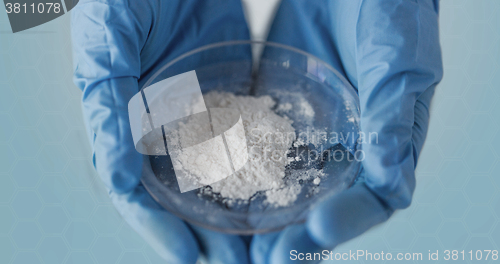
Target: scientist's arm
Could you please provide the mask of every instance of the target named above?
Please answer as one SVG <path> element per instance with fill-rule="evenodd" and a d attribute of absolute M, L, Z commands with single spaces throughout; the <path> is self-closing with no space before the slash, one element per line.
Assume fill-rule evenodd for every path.
<path fill-rule="evenodd" d="M 251 250 L 252 257 L 256 263 L 284 263 L 290 261 L 290 250 L 301 252 L 319 252 L 323 249 L 332 249 L 337 245 L 361 234 L 373 226 L 388 219 L 394 210 L 409 207 L 415 186 L 415 169 L 418 157 L 425 139 L 428 126 L 430 102 L 437 84 L 442 79 L 442 65 L 439 41 L 437 0 L 421 0 L 317 1 L 312 7 L 309 2 L 284 0 L 279 10 L 269 38 L 304 49 L 329 62 L 348 78 L 359 91 L 361 114 L 361 131 L 367 135 L 371 132 L 378 134 L 378 141 L 362 145 L 366 157 L 362 164 L 362 180 L 350 189 L 320 204 L 309 216 L 305 225 L 298 225 L 287 228 L 283 232 L 255 237 Z M 287 29 L 295 31 L 299 29 L 312 37 L 295 39 L 286 36 Z M 285 18 L 292 14 L 299 16 L 294 18 L 301 25 L 294 25 Z"/>
<path fill-rule="evenodd" d="M 114 205 L 130 225 L 149 242 L 163 258 L 169 259 L 171 263 L 195 263 L 198 256 L 198 245 L 186 224 L 160 207 L 139 183 L 143 167 L 142 156 L 135 150 L 131 134 L 128 116 L 128 103 L 131 97 L 139 91 L 138 82 L 141 68 L 140 53 L 152 24 L 153 1 L 90 1 L 81 1 L 72 11 L 72 38 L 76 68 L 74 73 L 75 83 L 83 92 L 83 109 L 85 120 L 91 131 L 95 167 L 108 189 Z"/>
<path fill-rule="evenodd" d="M 142 172 L 152 173 L 148 161 L 143 163 L 143 156 L 136 151 L 133 143 L 128 116 L 128 103 L 131 97 L 139 92 L 138 82 L 145 67 L 150 67 L 156 63 L 166 63 L 168 59 L 192 48 L 214 42 L 248 37 L 248 32 L 241 8 L 241 4 L 237 1 L 224 2 L 202 0 L 164 1 L 142 0 L 83 0 L 72 11 L 72 37 L 76 69 L 74 75 L 75 83 L 83 92 L 83 109 L 85 120 L 89 128 L 94 152 L 94 164 L 108 190 L 112 202 L 127 223 L 151 245 L 159 255 L 169 263 L 196 263 L 200 251 L 210 262 L 231 263 L 248 263 L 247 247 L 240 236 L 223 234 L 188 225 L 180 219 L 166 211 L 154 200 L 140 183 Z M 155 36 L 150 32 L 157 32 Z"/>

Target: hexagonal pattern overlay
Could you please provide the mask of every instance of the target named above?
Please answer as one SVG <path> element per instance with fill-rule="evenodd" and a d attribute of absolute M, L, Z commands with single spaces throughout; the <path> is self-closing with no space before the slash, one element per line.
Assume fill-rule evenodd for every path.
<path fill-rule="evenodd" d="M 48 82 L 53 81 L 59 81 L 63 80 L 63 77 L 66 76 L 71 75 L 71 66 L 69 61 L 68 61 L 63 53 L 57 53 L 47 53 L 43 55 L 37 68 L 40 73 L 44 79 L 44 80 Z M 53 67 L 46 67 L 47 64 Z"/>
<path fill-rule="evenodd" d="M 126 250 L 136 250 L 140 249 L 144 246 L 144 242 L 143 238 L 139 236 L 139 234 L 128 225 L 124 224 L 121 228 L 118 234 L 118 237 L 121 244 Z"/>
<path fill-rule="evenodd" d="M 62 112 L 67 104 L 68 100 L 68 95 L 66 87 L 59 83 L 46 83 L 41 90 L 37 96 L 40 103 L 43 109 L 47 111 Z"/>
<path fill-rule="evenodd" d="M 446 160 L 439 171 L 439 178 L 444 188 L 462 188 L 467 181 L 470 176 L 470 174 L 465 166 L 463 161 L 459 160 Z"/>
<path fill-rule="evenodd" d="M 495 11 L 495 7 L 498 6 L 498 2 L 494 0 L 484 0 L 480 1 L 465 1 L 464 6 L 464 10 L 466 10 L 467 14 L 467 15 L 471 20 L 476 21 L 486 21 L 491 18 Z"/>
<path fill-rule="evenodd" d="M 61 142 L 68 132 L 68 127 L 64 118 L 61 114 L 47 114 L 42 117 L 42 120 L 38 127 L 40 133 L 45 141 L 45 142 L 49 142 L 54 143 Z"/>
<path fill-rule="evenodd" d="M 443 62 L 446 65 L 458 67 L 463 65 L 468 54 L 468 48 L 466 44 L 461 37 L 447 37 L 440 40 L 444 45 L 448 45 L 450 48 L 446 49 L 442 51 Z M 459 52 L 463 53 L 459 57 L 455 54 Z"/>
<path fill-rule="evenodd" d="M 12 136 L 16 130 L 16 124 L 13 119 L 9 114 L 1 113 L 0 114 L 0 122 L 3 126 L 0 126 L 0 141 L 5 142 L 7 142 Z"/>
<path fill-rule="evenodd" d="M 70 223 L 68 229 L 64 233 L 65 239 L 72 249 L 77 250 L 81 250 L 88 249 L 92 244 L 96 236 L 96 235 L 89 222 L 85 221 L 74 221 Z"/>
<path fill-rule="evenodd" d="M 444 73 L 445 77 L 438 86 L 437 89 L 441 91 L 444 95 L 450 97 L 450 96 L 457 97 L 462 96 L 468 87 L 470 82 L 468 78 L 463 69 L 459 68 L 445 68 Z"/>
<path fill-rule="evenodd" d="M 485 206 L 472 206 L 464 219 L 466 225 L 472 233 L 480 233 L 485 234 L 489 232 L 492 228 L 495 223 L 495 218 L 492 212 L 489 207 Z"/>
<path fill-rule="evenodd" d="M 13 257 L 16 251 L 16 250 L 12 242 L 9 238 L 10 237 L 1 236 L 0 239 L 0 263 L 9 263 Z"/>
<path fill-rule="evenodd" d="M 492 76 L 493 72 L 496 67 L 495 63 L 489 54 L 479 53 L 473 53 L 466 62 L 466 71 L 469 77 L 473 82 L 482 83 L 489 81 Z"/>
<path fill-rule="evenodd" d="M 2 87 L 2 96 L 0 96 L 0 111 L 8 111 L 13 107 L 17 100 L 17 97 L 13 90 L 13 89 L 9 83 L 0 82 L 0 86 Z M 16 118 L 12 115 L 11 116 L 12 118 Z M 0 55 L 0 61 L 1 59 L 1 53 Z"/>
<path fill-rule="evenodd" d="M 443 159 L 443 157 L 440 152 L 436 145 L 431 144 L 427 144 L 422 150 L 422 151 L 419 157 L 416 171 L 419 173 L 429 173 L 436 172 L 438 169 Z"/>
<path fill-rule="evenodd" d="M 32 158 L 36 156 L 42 147 L 43 141 L 37 130 L 33 129 L 26 129 L 18 129 L 13 137 L 11 141 L 11 145 L 15 151 L 18 156 L 22 158 Z"/>
<path fill-rule="evenodd" d="M 461 98 L 447 98 L 439 104 L 438 111 L 435 113 L 441 120 L 446 126 L 459 126 L 463 125 L 469 114 L 469 110 Z"/>
<path fill-rule="evenodd" d="M 7 235 L 8 235 L 13 228 L 15 224 L 17 221 L 15 214 L 13 212 L 8 206 L 4 205 L 0 205 L 0 212 L 2 212 L 2 217 L 0 217 L 0 236 Z"/>
<path fill-rule="evenodd" d="M 25 160 L 21 159 L 17 161 L 12 173 L 14 180 L 19 187 L 26 188 L 32 188 L 36 187 L 41 177 L 41 170 L 38 164 L 35 160 Z"/>
<path fill-rule="evenodd" d="M 469 24 L 468 16 L 462 8 L 456 7 L 450 7 L 440 11 L 440 27 L 442 34 L 447 35 L 460 35 L 464 33 L 467 29 Z"/>
<path fill-rule="evenodd" d="M 468 146 L 468 139 L 464 132 L 460 129 L 446 129 L 441 136 L 437 144 L 442 153 L 444 157 L 449 158 L 459 158 L 463 156 Z"/>
<path fill-rule="evenodd" d="M 65 168 L 69 158 L 66 152 L 62 146 L 58 144 L 48 145 L 43 146 L 37 158 L 42 169 L 47 172 L 62 172 Z"/>
<path fill-rule="evenodd" d="M 411 222 L 415 228 L 416 231 L 420 234 L 433 234 L 437 231 L 440 226 L 442 222 L 442 218 L 437 208 L 433 206 L 429 206 L 419 205 L 411 218 Z"/>
<path fill-rule="evenodd" d="M 417 184 L 414 195 L 415 202 L 428 204 L 436 202 L 442 193 L 443 189 L 437 177 L 433 175 L 423 177 L 422 175 L 418 175 L 416 180 Z"/>
<path fill-rule="evenodd" d="M 460 221 L 446 221 L 439 230 L 438 237 L 444 248 L 462 248 L 467 240 L 469 236 L 467 229 L 464 224 Z"/>
<path fill-rule="evenodd" d="M 5 173 L 11 170 L 12 167 L 15 162 L 16 158 L 16 156 L 14 152 L 10 146 L 6 144 L 1 144 L 0 142 L 0 173 Z"/>
<path fill-rule="evenodd" d="M 469 146 L 469 148 L 464 157 L 466 165 L 467 165 L 471 172 L 476 173 L 486 173 L 491 169 L 495 162 L 495 157 L 493 153 L 488 144 L 480 143 L 474 143 Z"/>
<path fill-rule="evenodd" d="M 12 181 L 10 177 L 6 176 L 2 176 L 1 178 L 0 176 L 0 202 L 5 203 L 10 201 L 15 193 L 16 187 L 15 183 Z"/>
<path fill-rule="evenodd" d="M 11 114 L 16 116 L 15 121 L 19 126 L 28 127 L 33 127 L 37 125 L 41 117 L 42 112 L 38 102 L 35 98 L 27 97 L 29 98 L 24 98 L 17 100 L 13 107 L 10 110 Z"/>
<path fill-rule="evenodd" d="M 465 125 L 465 130 L 467 134 L 469 139 L 473 142 L 490 142 L 492 136 L 497 130 L 494 121 L 490 118 L 488 114 L 475 114 L 470 116 Z"/>
<path fill-rule="evenodd" d="M 76 189 L 89 188 L 93 180 L 96 178 L 97 174 L 90 160 L 70 160 L 68 166 L 65 171 L 66 179 L 69 183 L 71 187 Z"/>
<path fill-rule="evenodd" d="M 490 178 L 486 176 L 472 176 L 469 180 L 464 189 L 466 195 L 473 204 L 487 204 L 492 199 L 496 192 L 494 185 Z"/>
<path fill-rule="evenodd" d="M 35 191 L 21 190 L 16 193 L 16 194 L 12 202 L 13 209 L 17 216 L 22 219 L 34 219 L 40 211 L 42 207 L 42 204 L 40 200 Z"/>
<path fill-rule="evenodd" d="M 66 263 L 77 264 L 94 264 L 96 263 L 89 252 L 82 252 L 74 251 L 73 253 L 72 251 L 68 257 L 68 259 L 66 262 Z"/>
<path fill-rule="evenodd" d="M 500 131 L 497 131 L 494 135 L 490 143 L 494 152 L 497 156 L 500 156 Z"/>
<path fill-rule="evenodd" d="M 54 51 L 59 52 L 63 49 L 68 45 L 70 45 L 69 42 L 70 37 L 68 33 L 64 30 L 61 28 L 55 28 L 58 32 L 58 34 L 44 34 L 44 32 L 40 32 L 36 35 L 36 39 L 41 48 L 45 51 Z"/>
<path fill-rule="evenodd" d="M 12 78 L 12 76 L 16 69 L 17 64 L 15 60 L 12 59 L 9 55 L 4 53 L 0 53 L 0 61 L 4 62 L 0 65 L 0 73 L 0 77 L 4 77 L 3 81 L 7 81 Z"/>
<path fill-rule="evenodd" d="M 113 206 L 99 206 L 96 210 L 94 214 L 91 219 L 91 222 L 99 234 L 113 234 L 117 232 L 120 227 L 122 223 L 122 219 L 121 217 Z"/>
<path fill-rule="evenodd" d="M 94 201 L 92 197 L 89 192 L 84 190 L 80 191 L 76 190 L 71 192 L 64 203 L 64 207 L 68 212 L 70 217 L 74 219 L 88 219 L 92 214 L 96 206 Z"/>
<path fill-rule="evenodd" d="M 38 218 L 38 222 L 45 234 L 61 234 L 68 223 L 69 219 L 61 206 L 47 206 L 43 208 L 43 209 Z"/>
<path fill-rule="evenodd" d="M 12 81 L 13 87 L 20 97 L 28 96 L 32 96 L 36 95 L 39 91 L 43 83 L 39 74 L 35 69 L 27 68 L 21 68 L 15 73 Z M 26 78 L 27 75 L 30 78 Z"/>
<path fill-rule="evenodd" d="M 388 227 L 385 232 L 385 238 L 391 249 L 396 250 L 401 250 L 408 249 L 413 242 L 413 240 L 415 237 L 415 233 L 412 227 L 408 221 L 403 221 L 397 220 L 399 221 L 391 221 L 388 225 Z"/>
<path fill-rule="evenodd" d="M 34 252 L 19 252 L 14 258 L 12 262 L 12 264 L 27 264 L 25 263 L 33 264 L 37 264 L 42 263 L 40 259 L 36 253 Z"/>
<path fill-rule="evenodd" d="M 27 250 L 34 249 L 42 238 L 42 234 L 35 222 L 30 222 L 22 221 L 17 224 L 12 233 L 12 237 L 15 244 L 19 249 L 25 249 Z"/>
<path fill-rule="evenodd" d="M 92 247 L 91 251 L 93 255 L 97 262 L 101 264 L 114 263 L 119 259 L 122 253 L 122 249 L 118 242 L 116 238 L 112 237 L 99 237 Z"/>
<path fill-rule="evenodd" d="M 82 125 L 84 121 L 83 118 L 82 110 L 81 105 L 81 100 L 80 98 L 76 98 L 70 97 L 68 101 L 69 102 L 66 106 L 62 114 L 64 115 L 67 122 L 70 126 L 81 128 L 83 127 Z"/>
<path fill-rule="evenodd" d="M 493 202 L 493 209 L 499 219 L 500 217 L 500 194 L 498 194 L 496 199 Z"/>
<path fill-rule="evenodd" d="M 58 174 L 46 174 L 41 181 L 37 189 L 37 192 L 44 202 L 48 204 L 62 203 L 66 197 L 69 191 L 69 188 L 64 179 L 62 175 Z"/>
<path fill-rule="evenodd" d="M 489 51 L 496 42 L 497 38 L 497 34 L 489 24 L 485 22 L 475 22 L 470 24 L 470 26 L 466 32 L 465 40 L 469 48 L 473 51 Z"/>
<path fill-rule="evenodd" d="M 489 237 L 485 236 L 472 236 L 465 247 L 466 248 L 472 250 L 474 252 L 478 250 L 482 250 L 485 248 L 494 248 L 494 246 L 492 242 Z M 491 258 L 490 261 L 484 263 L 494 263 L 499 261 L 491 261 Z"/>
<path fill-rule="evenodd" d="M 87 142 L 88 140 L 85 130 L 81 129 L 79 130 L 73 130 L 68 133 L 67 137 L 64 141 L 64 144 L 68 152 L 69 152 L 72 157 L 77 158 L 87 158 L 91 156 L 91 152 L 90 145 L 88 144 L 82 144 L 82 142 Z"/>
<path fill-rule="evenodd" d="M 425 256 L 425 255 L 430 249 L 433 253 L 437 250 L 441 251 L 443 250 L 436 237 L 434 236 L 421 236 L 416 239 L 416 240 L 411 248 L 410 252 L 415 253 L 422 253 L 422 256 L 418 256 L 418 259 L 425 260 L 429 257 Z M 416 259 L 417 255 L 415 255 Z M 418 262 L 420 261 L 415 261 Z"/>
<path fill-rule="evenodd" d="M 148 261 L 145 257 L 141 252 L 125 252 L 122 257 L 119 261 L 118 263 L 121 264 L 128 264 L 143 263 L 147 263 Z"/>
<path fill-rule="evenodd" d="M 38 61 L 40 57 L 43 52 L 33 36 L 24 36 L 19 39 L 14 46 L 11 54 L 13 59 L 15 59 L 20 67 L 32 67 L 34 63 Z"/>
<path fill-rule="evenodd" d="M 445 191 L 439 199 L 438 204 L 440 211 L 445 218 L 461 218 L 466 212 L 468 207 L 468 203 L 464 195 L 461 191 Z"/>
<path fill-rule="evenodd" d="M 492 237 L 494 241 L 498 248 L 500 245 L 500 225 L 497 225 L 493 231 L 492 233 Z"/>
<path fill-rule="evenodd" d="M 42 241 L 38 249 L 38 253 L 44 262 L 45 263 L 62 264 L 68 252 L 68 248 L 61 237 L 45 237 Z"/>

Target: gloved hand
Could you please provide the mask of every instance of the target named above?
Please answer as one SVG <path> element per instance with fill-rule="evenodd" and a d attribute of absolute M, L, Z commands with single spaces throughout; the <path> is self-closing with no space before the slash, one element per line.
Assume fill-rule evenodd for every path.
<path fill-rule="evenodd" d="M 83 110 L 94 152 L 93 161 L 98 173 L 107 187 L 113 204 L 128 223 L 169 263 L 195 263 L 201 251 L 211 263 L 248 263 L 247 246 L 241 237 L 217 233 L 188 225 L 180 219 L 172 215 L 155 202 L 140 183 L 141 171 L 150 169 L 134 146 L 128 116 L 128 103 L 130 99 L 158 68 L 183 53 L 206 44 L 227 40 L 248 39 L 249 35 L 240 1 L 199 0 L 165 1 L 141 0 L 82 0 L 72 11 L 72 36 L 75 66 L 74 79 L 76 84 L 83 92 Z M 240 55 L 251 59 L 251 52 Z"/>
<path fill-rule="evenodd" d="M 253 236 L 250 252 L 252 261 L 256 263 L 292 263 L 290 251 L 295 250 L 299 253 L 314 253 L 332 249 L 337 245 L 361 234 L 373 226 L 388 219 L 395 210 L 409 206 L 415 185 L 414 169 L 427 133 L 430 103 L 437 83 L 442 79 L 442 65 L 438 31 L 438 0 L 409 1 L 405 0 L 353 0 L 345 1 L 323 0 L 313 1 L 283 0 L 271 28 L 268 40 L 293 46 L 311 53 L 330 64 L 346 77 L 359 93 L 361 117 L 360 122 L 361 131 L 368 135 L 370 131 L 378 133 L 378 142 L 361 145 L 366 157 L 362 162 L 361 180 L 352 188 L 335 196 L 316 207 L 309 216 L 305 224 L 290 226 L 281 232 Z"/>

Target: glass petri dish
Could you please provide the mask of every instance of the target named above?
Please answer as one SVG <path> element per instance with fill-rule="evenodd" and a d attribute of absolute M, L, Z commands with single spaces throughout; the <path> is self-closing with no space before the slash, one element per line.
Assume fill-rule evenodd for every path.
<path fill-rule="evenodd" d="M 287 166 L 285 179 L 294 172 L 316 167 L 324 172 L 319 185 L 312 178 L 300 182 L 301 190 L 296 200 L 288 206 L 282 207 L 265 203 L 265 192 L 259 192 L 247 201 L 239 201 L 230 204 L 225 198 L 214 195 L 206 195 L 197 190 L 181 193 L 179 188 L 169 155 L 149 156 L 144 160 L 149 161 L 150 170 L 145 170 L 141 179 L 142 183 L 155 200 L 168 211 L 188 222 L 209 229 L 229 233 L 246 235 L 280 230 L 288 225 L 303 222 L 309 212 L 317 203 L 350 187 L 359 173 L 361 160 L 356 157 L 360 147 L 358 143 L 359 129 L 359 101 L 357 93 L 350 83 L 331 66 L 311 54 L 292 47 L 276 43 L 251 41 L 230 41 L 207 45 L 183 54 L 159 69 L 145 82 L 142 89 L 170 77 L 190 71 L 195 70 L 203 94 L 215 90 L 234 93 L 238 95 L 270 96 L 279 104 L 289 104 L 295 107 L 300 105 L 304 100 L 308 102 L 314 113 L 313 118 L 305 118 L 294 111 L 275 110 L 278 115 L 285 115 L 294 121 L 293 125 L 297 134 L 307 135 L 311 129 L 326 133 L 327 140 L 320 140 L 315 144 L 309 144 L 299 151 L 318 153 L 316 160 L 309 156 L 307 161 L 295 162 Z M 260 60 L 252 59 L 252 50 L 263 50 Z"/>

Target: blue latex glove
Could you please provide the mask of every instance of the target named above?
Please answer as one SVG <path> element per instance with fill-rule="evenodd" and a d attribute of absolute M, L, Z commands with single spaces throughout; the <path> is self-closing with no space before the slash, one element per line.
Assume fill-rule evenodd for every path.
<path fill-rule="evenodd" d="M 388 219 L 394 210 L 409 207 L 415 185 L 414 169 L 427 132 L 430 102 L 437 84 L 442 79 L 442 65 L 438 31 L 438 10 L 437 1 L 427 0 L 412 1 L 406 0 L 353 0 L 345 1 L 321 0 L 315 1 L 283 0 L 270 31 L 268 40 L 293 46 L 309 52 L 329 63 L 348 79 L 357 90 L 360 98 L 361 117 L 360 122 L 362 133 L 377 132 L 379 139 L 378 144 L 364 144 L 362 148 L 366 156 L 362 164 L 362 179 L 352 188 L 335 196 L 316 207 L 308 218 L 306 224 L 291 226 L 281 232 L 254 236 L 251 246 L 251 258 L 256 263 L 284 263 L 291 262 L 290 250 L 305 253 L 320 252 L 324 249 L 332 249 L 337 245 L 361 234 L 371 227 Z"/>
<path fill-rule="evenodd" d="M 150 170 L 134 147 L 128 117 L 128 103 L 131 97 L 137 93 L 147 79 L 162 65 L 183 53 L 206 44 L 227 40 L 248 39 L 249 35 L 240 1 L 200 0 L 165 1 L 145 0 L 128 1 L 124 0 L 81 0 L 72 12 L 72 37 L 74 53 L 75 68 L 74 79 L 76 84 L 83 92 L 83 110 L 92 143 L 94 154 L 94 165 L 108 189 L 112 202 L 123 217 L 168 263 L 195 263 L 201 251 L 211 263 L 248 263 L 247 246 L 241 237 L 217 233 L 191 226 L 166 211 L 155 202 L 140 183 L 142 170 Z M 251 59 L 251 52 L 240 55 Z"/>

